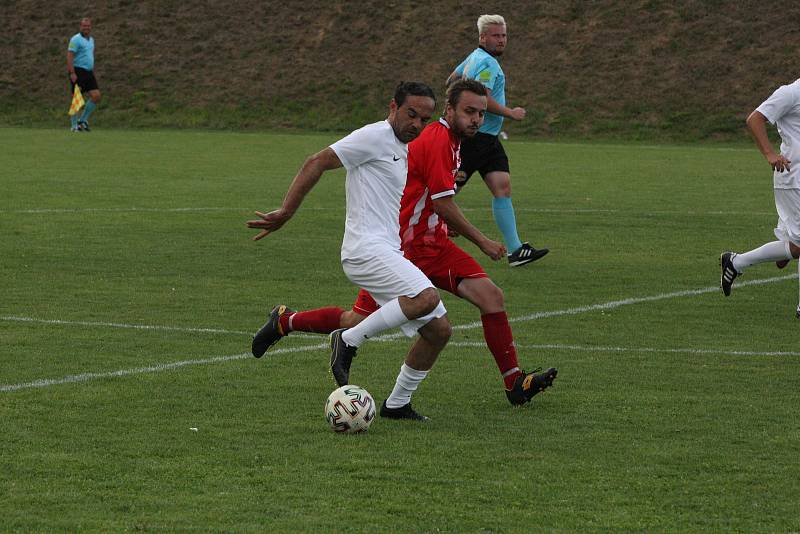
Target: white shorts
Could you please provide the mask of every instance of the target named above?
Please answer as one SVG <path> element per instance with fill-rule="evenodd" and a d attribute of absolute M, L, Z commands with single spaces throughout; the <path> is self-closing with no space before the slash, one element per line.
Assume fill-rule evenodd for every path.
<path fill-rule="evenodd" d="M 777 238 L 782 241 L 789 241 L 800 247 L 800 189 L 774 189 L 775 203 L 778 216 L 778 221 L 774 233 Z"/>
<path fill-rule="evenodd" d="M 422 271 L 402 255 L 400 251 L 385 247 L 372 247 L 367 255 L 356 258 L 342 259 L 342 266 L 346 275 L 351 282 L 369 292 L 378 305 L 382 306 L 386 303 L 401 296 L 412 298 L 418 295 L 425 289 L 435 287 Z M 404 334 L 409 337 L 415 336 L 418 330 L 433 319 L 442 317 L 446 314 L 446 310 L 441 300 L 436 308 L 429 314 L 409 321 L 400 327 Z"/>

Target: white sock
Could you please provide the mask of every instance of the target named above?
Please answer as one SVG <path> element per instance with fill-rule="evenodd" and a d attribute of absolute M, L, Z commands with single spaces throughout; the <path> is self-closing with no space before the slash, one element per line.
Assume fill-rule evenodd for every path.
<path fill-rule="evenodd" d="M 790 245 L 788 241 L 775 241 L 763 245 L 758 248 L 742 254 L 737 254 L 732 260 L 734 268 L 741 273 L 746 268 L 754 264 L 791 259 L 792 257 L 790 249 Z"/>
<path fill-rule="evenodd" d="M 342 339 L 348 346 L 358 347 L 367 339 L 374 336 L 383 331 L 400 326 L 409 321 L 402 311 L 398 299 L 393 299 L 382 306 L 357 325 L 343 332 Z"/>
<path fill-rule="evenodd" d="M 391 394 L 386 400 L 386 407 L 392 409 L 399 408 L 409 403 L 413 393 L 417 388 L 419 384 L 427 375 L 429 371 L 422 371 L 413 369 L 404 363 L 396 380 L 396 383 Z"/>

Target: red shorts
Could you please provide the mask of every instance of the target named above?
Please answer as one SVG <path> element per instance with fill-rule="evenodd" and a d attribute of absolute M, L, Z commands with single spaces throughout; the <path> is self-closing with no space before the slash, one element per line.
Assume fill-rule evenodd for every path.
<path fill-rule="evenodd" d="M 436 287 L 450 292 L 459 297 L 457 287 L 464 278 L 489 278 L 476 260 L 449 239 L 446 245 L 441 248 L 439 254 L 435 256 L 419 257 L 407 256 L 433 283 Z M 363 316 L 368 316 L 379 307 L 368 292 L 361 289 L 351 310 Z"/>

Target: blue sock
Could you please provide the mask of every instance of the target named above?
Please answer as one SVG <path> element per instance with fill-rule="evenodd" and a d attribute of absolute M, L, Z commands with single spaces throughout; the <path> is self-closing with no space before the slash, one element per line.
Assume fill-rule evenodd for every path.
<path fill-rule="evenodd" d="M 492 205 L 493 213 L 496 223 L 502 234 L 507 249 L 509 254 L 513 252 L 522 245 L 517 232 L 515 214 L 511 198 L 493 198 Z"/>
<path fill-rule="evenodd" d="M 78 119 L 79 117 L 78 112 L 70 117 L 71 128 L 75 129 L 76 127 L 77 129 Z"/>
<path fill-rule="evenodd" d="M 88 118 L 97 106 L 94 102 L 90 100 L 85 105 L 83 113 L 80 118 L 80 122 L 88 122 Z"/>

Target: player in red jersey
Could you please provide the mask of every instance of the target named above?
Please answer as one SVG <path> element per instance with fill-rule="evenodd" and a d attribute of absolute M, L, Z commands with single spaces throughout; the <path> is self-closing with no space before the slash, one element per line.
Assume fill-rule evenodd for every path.
<path fill-rule="evenodd" d="M 519 367 L 512 333 L 504 307 L 503 292 L 489 278 L 479 264 L 448 237 L 448 227 L 474 243 L 490 258 L 497 260 L 505 256 L 506 251 L 503 245 L 488 238 L 468 221 L 454 201 L 456 176 L 460 163 L 460 138 L 474 136 L 482 122 L 486 107 L 486 90 L 481 83 L 471 80 L 455 82 L 449 89 L 444 117 L 427 127 L 409 146 L 409 162 L 408 177 L 401 201 L 400 232 L 403 252 L 435 285 L 469 301 L 480 310 L 485 340 L 503 378 L 508 400 L 514 405 L 520 405 L 530 401 L 534 395 L 552 385 L 557 373 L 553 367 L 543 372 L 524 373 Z M 356 324 L 379 307 L 366 291 L 361 290 L 351 311 L 333 307 L 295 313 L 282 304 L 271 311 L 267 322 L 256 335 L 253 342 L 253 354 L 259 357 L 282 337 L 293 331 L 324 333 Z"/>

